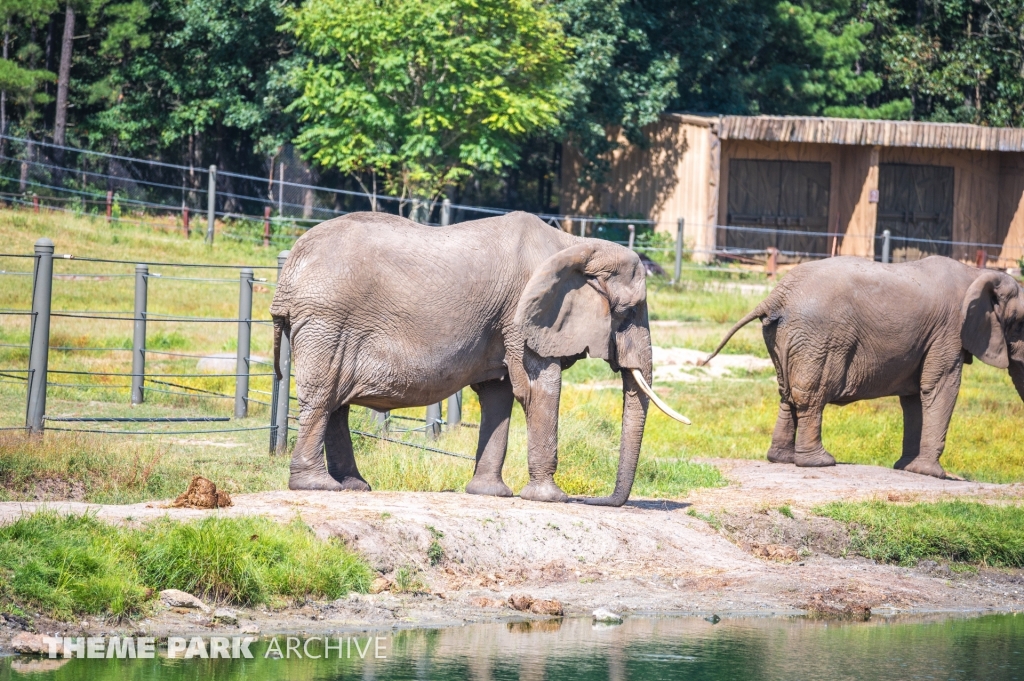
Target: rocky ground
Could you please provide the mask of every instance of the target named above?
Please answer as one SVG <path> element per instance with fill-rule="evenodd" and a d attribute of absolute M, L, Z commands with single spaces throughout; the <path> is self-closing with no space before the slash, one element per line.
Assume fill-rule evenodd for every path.
<path fill-rule="evenodd" d="M 541 616 L 512 609 L 508 601 L 513 594 L 560 601 L 567 615 L 588 614 L 598 606 L 625 613 L 689 613 L 731 615 L 763 615 L 805 612 L 859 617 L 866 614 L 1024 610 L 1024 571 L 1003 570 L 955 573 L 947 566 L 927 561 L 911 569 L 842 557 L 849 538 L 843 525 L 810 514 L 811 507 L 830 500 L 881 499 L 906 502 L 968 497 L 997 503 L 1022 501 L 1024 484 L 1000 485 L 940 480 L 879 467 L 845 465 L 813 470 L 746 460 L 713 460 L 731 482 L 726 488 L 698 490 L 682 501 L 632 500 L 619 510 L 572 503 L 556 505 L 446 493 L 329 493 L 280 491 L 236 496 L 232 507 L 214 512 L 170 507 L 170 501 L 109 507 L 75 502 L 0 503 L 0 523 L 44 506 L 64 512 L 93 512 L 109 522 L 136 523 L 164 515 L 183 520 L 209 513 L 232 515 L 261 514 L 287 522 L 298 516 L 320 535 L 338 537 L 365 556 L 375 568 L 393 582 L 399 571 L 410 576 L 412 593 L 382 592 L 276 611 L 236 609 L 237 622 L 194 607 L 166 606 L 146 620 L 121 625 L 93 620 L 68 625 L 36 620 L 36 631 L 66 635 L 141 632 L 156 636 L 211 631 L 277 633 L 435 625 Z M 11 618 L 1 627 L 6 640 L 29 625 Z M 718 521 L 718 528 L 688 513 L 689 508 Z M 443 557 L 429 550 L 434 541 L 443 548 Z M 789 505 L 793 518 L 777 510 Z"/>

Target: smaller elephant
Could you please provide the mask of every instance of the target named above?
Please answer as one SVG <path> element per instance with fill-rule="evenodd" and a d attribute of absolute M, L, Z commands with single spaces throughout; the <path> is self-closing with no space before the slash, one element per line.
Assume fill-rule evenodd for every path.
<path fill-rule="evenodd" d="M 764 338 L 777 373 L 781 403 L 767 458 L 772 462 L 811 467 L 835 465 L 835 460 L 821 442 L 822 411 L 827 404 L 845 405 L 860 400 L 898 395 L 904 416 L 902 455 L 894 468 L 942 478 L 947 476 L 939 461 L 958 394 L 963 366 L 974 359 L 1007 370 L 1019 395 L 1024 399 L 1024 290 L 1011 276 L 994 270 L 980 270 L 945 257 L 933 256 L 919 261 L 886 265 L 854 257 L 840 257 L 802 264 L 793 269 L 763 302 L 734 326 L 704 363 L 714 357 L 740 328 L 757 318 L 762 321 Z"/>

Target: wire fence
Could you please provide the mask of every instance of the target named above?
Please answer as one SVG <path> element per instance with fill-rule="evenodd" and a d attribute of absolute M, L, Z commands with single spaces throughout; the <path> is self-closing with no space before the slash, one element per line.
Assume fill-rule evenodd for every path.
<path fill-rule="evenodd" d="M 228 239 L 286 246 L 314 224 L 355 211 L 371 209 L 406 215 L 424 224 L 448 224 L 510 212 L 506 209 L 456 204 L 446 200 L 431 205 L 412 199 L 318 185 L 316 173 L 292 155 L 271 161 L 263 177 L 206 167 L 190 166 L 98 152 L 11 136 L 0 136 L 0 199 L 12 205 L 102 217 L 113 222 L 148 225 L 180 231 L 187 237 L 195 231 L 211 242 L 217 234 Z M 1024 244 L 1002 244 L 933 239 L 905 233 L 854 234 L 813 230 L 804 225 L 820 221 L 797 219 L 760 220 L 762 224 L 723 225 L 666 223 L 644 219 L 600 216 L 538 214 L 548 223 L 578 235 L 602 238 L 629 246 L 646 258 L 650 273 L 664 273 L 662 266 L 675 260 L 675 280 L 690 261 L 706 262 L 722 261 L 769 268 L 782 264 L 846 254 L 886 261 L 912 260 L 934 254 L 1010 267 L 1024 257 Z M 29 276 L 26 272 L 0 271 L 0 275 Z"/>
<path fill-rule="evenodd" d="M 286 336 L 281 342 L 281 377 L 265 368 L 273 363 L 251 355 L 253 329 L 271 329 L 272 320 L 253 317 L 253 297 L 256 282 L 268 282 L 253 275 L 256 270 L 280 270 L 287 253 L 282 253 L 276 266 L 244 265 L 211 265 L 167 262 L 151 263 L 164 268 L 193 268 L 206 267 L 238 269 L 238 279 L 184 276 L 153 276 L 148 264 L 101 258 L 74 258 L 55 253 L 54 243 L 45 238 L 37 241 L 34 254 L 0 253 L 0 258 L 33 258 L 31 293 L 25 307 L 0 311 L 28 319 L 29 343 L 0 343 L 0 347 L 27 357 L 28 367 L 0 366 L 0 382 L 21 386 L 26 392 L 25 426 L 3 425 L 0 431 L 22 430 L 34 435 L 49 431 L 127 436 L 220 434 L 267 431 L 271 453 L 283 453 L 287 449 L 290 424 L 299 417 L 291 405 L 296 399 L 291 390 L 290 347 Z M 116 393 L 123 404 L 143 405 L 151 393 L 195 400 L 227 400 L 233 403 L 233 416 L 195 415 L 114 416 L 47 413 L 47 395 L 52 388 Z M 71 309 L 54 310 L 53 285 L 69 278 L 53 271 L 55 264 L 68 261 L 97 263 L 110 269 L 133 267 L 135 273 L 126 275 L 116 271 L 76 274 L 96 282 L 123 282 L 125 276 L 134 277 L 133 309 L 116 311 Z M 240 289 L 237 316 L 185 315 L 156 312 L 149 307 L 149 285 L 173 286 L 182 281 L 217 283 L 233 282 Z M 146 346 L 160 339 L 146 333 L 151 322 L 180 325 L 228 324 L 237 328 L 236 351 L 229 355 L 213 352 L 182 352 Z M 72 345 L 51 343 L 53 324 L 74 324 L 79 320 L 130 324 L 133 334 L 130 348 L 113 345 Z M 437 416 L 430 421 L 431 407 L 421 427 L 371 433 L 353 430 L 357 434 L 460 458 L 472 458 L 391 436 L 413 431 L 435 436 L 442 426 L 459 426 L 461 412 L 449 410 L 449 423 L 440 418 L 440 406 L 436 405 Z M 108 353 L 107 362 L 131 362 L 124 370 L 79 369 L 51 365 L 51 361 L 88 352 L 91 359 Z M 247 425 L 251 404 L 268 408 L 269 424 L 259 426 Z M 153 369 L 165 362 L 188 362 L 199 359 L 196 370 Z M 196 381 L 235 382 L 234 393 L 222 392 L 214 386 L 188 385 Z M 231 427 L 205 427 L 182 429 L 181 425 L 222 423 L 235 420 Z M 269 391 L 251 385 L 252 380 L 270 379 Z M 382 414 L 378 420 L 385 429 L 393 418 L 412 418 Z M 76 412 L 95 410 L 101 404 L 94 402 L 75 408 Z M 102 406 L 117 404 L 106 397 Z"/>

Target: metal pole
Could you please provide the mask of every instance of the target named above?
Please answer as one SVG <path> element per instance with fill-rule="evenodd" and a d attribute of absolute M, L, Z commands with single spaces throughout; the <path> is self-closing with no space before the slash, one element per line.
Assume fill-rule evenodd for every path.
<path fill-rule="evenodd" d="M 883 233 L 882 258 L 881 263 L 890 263 L 891 243 L 891 234 L 890 230 L 884 230 Z"/>
<path fill-rule="evenodd" d="M 441 403 L 439 402 L 427 406 L 426 415 L 426 433 L 429 439 L 435 439 L 440 435 L 442 423 L 441 412 Z"/>
<path fill-rule="evenodd" d="M 234 417 L 240 419 L 247 417 L 247 408 L 249 384 L 253 279 L 253 268 L 242 268 L 240 272 L 240 285 L 237 348 L 235 400 Z"/>
<path fill-rule="evenodd" d="M 285 454 L 287 450 L 288 436 L 288 416 L 290 404 L 291 358 L 290 339 L 287 334 L 282 333 L 280 342 L 279 355 L 279 364 L 282 376 L 278 390 L 278 394 L 276 402 L 276 414 L 272 415 L 272 426 L 276 433 L 276 439 L 272 450 L 277 454 Z M 285 250 L 278 255 L 278 268 L 283 268 L 291 251 Z"/>
<path fill-rule="evenodd" d="M 42 433 L 44 425 L 44 416 L 46 408 L 46 397 L 52 282 L 54 243 L 49 239 L 44 237 L 36 241 L 34 249 L 35 255 L 28 383 L 26 418 L 26 428 L 32 433 Z"/>
<path fill-rule="evenodd" d="M 580 225 L 580 232 L 579 236 L 581 237 L 585 237 L 586 235 L 586 230 L 587 220 L 583 219 L 582 218 Z"/>
<path fill-rule="evenodd" d="M 627 227 L 629 231 L 628 244 L 628 249 L 633 251 L 635 240 L 635 225 L 629 224 Z"/>
<path fill-rule="evenodd" d="M 214 241 L 215 215 L 216 193 L 216 177 L 217 169 L 216 165 L 210 165 L 208 172 L 209 176 L 208 189 L 208 220 L 206 238 L 206 242 L 212 245 Z"/>
<path fill-rule="evenodd" d="M 148 278 L 149 274 L 148 265 L 142 264 L 136 264 L 135 271 L 134 322 L 133 329 L 131 396 L 131 405 L 142 404 L 144 400 L 146 326 L 146 321 L 148 294 Z"/>
<path fill-rule="evenodd" d="M 461 426 L 462 412 L 462 391 L 460 390 L 448 398 L 447 403 L 448 408 L 447 419 L 447 424 L 450 429 Z"/>
<path fill-rule="evenodd" d="M 675 247 L 675 267 L 673 284 L 678 284 L 680 280 L 681 276 L 684 228 L 685 222 L 684 218 L 679 218 L 677 225 L 677 233 Z"/>
<path fill-rule="evenodd" d="M 451 201 L 449 198 L 445 198 L 442 202 L 440 220 L 442 226 L 446 226 L 450 225 L 451 215 Z"/>
<path fill-rule="evenodd" d="M 461 423 L 462 390 L 460 390 L 447 398 L 447 424 L 449 428 L 458 427 Z M 450 199 L 446 198 L 442 202 L 440 219 L 442 226 L 449 226 L 451 218 L 451 203 Z M 440 404 L 438 404 L 438 415 L 440 418 Z"/>
<path fill-rule="evenodd" d="M 283 218 L 283 188 L 285 168 L 285 164 L 282 162 L 279 167 L 278 197 L 278 216 Z"/>

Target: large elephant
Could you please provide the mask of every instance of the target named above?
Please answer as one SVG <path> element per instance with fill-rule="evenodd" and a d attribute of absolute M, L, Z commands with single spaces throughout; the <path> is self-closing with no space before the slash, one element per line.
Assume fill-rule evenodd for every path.
<path fill-rule="evenodd" d="M 1002 272 L 972 268 L 949 258 L 934 256 L 919 261 L 886 265 L 854 257 L 839 257 L 795 266 L 764 301 L 735 325 L 705 362 L 719 352 L 738 329 L 756 318 L 762 321 L 764 338 L 777 373 L 781 403 L 768 455 L 769 461 L 807 466 L 831 466 L 836 462 L 821 444 L 821 414 L 826 404 L 845 405 L 859 400 L 899 395 L 904 418 L 902 455 L 895 468 L 942 478 L 946 474 L 939 462 L 958 393 L 963 365 L 976 357 L 985 363 L 1007 370 L 1019 395 L 1024 399 L 1024 294 L 1018 282 Z"/>
<path fill-rule="evenodd" d="M 513 494 L 502 478 L 513 398 L 521 402 L 527 421 L 529 482 L 519 496 L 544 502 L 569 500 L 552 478 L 557 466 L 557 428 L 562 370 L 587 355 L 604 359 L 623 376 L 623 408 L 619 466 L 614 490 L 610 497 L 586 499 L 591 504 L 619 506 L 628 499 L 636 470 L 650 397 L 662 405 L 651 389 L 652 363 L 644 268 L 636 254 L 612 242 L 571 236 L 526 213 L 517 213 L 437 228 L 383 213 L 355 213 L 314 226 L 297 241 L 282 271 L 271 309 L 275 331 L 275 367 L 278 362 L 281 332 L 290 335 L 300 410 L 298 439 L 290 465 L 290 489 L 369 490 L 355 463 L 348 421 L 350 404 L 384 410 L 432 404 L 468 385 L 478 394 L 482 413 L 474 474 L 465 491 L 506 497 Z"/>

